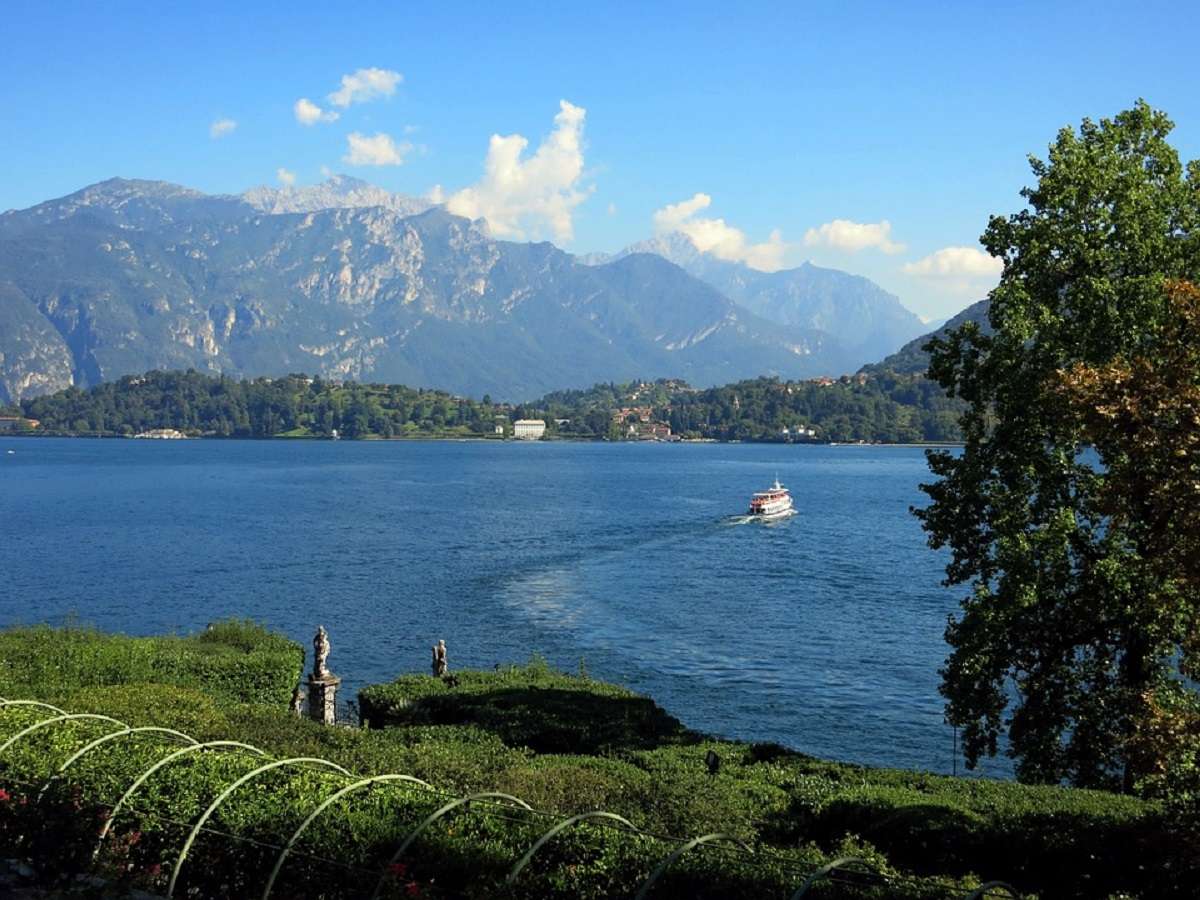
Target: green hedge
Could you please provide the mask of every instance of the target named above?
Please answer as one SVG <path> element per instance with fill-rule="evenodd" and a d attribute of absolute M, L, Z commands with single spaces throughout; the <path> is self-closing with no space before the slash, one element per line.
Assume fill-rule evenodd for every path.
<path fill-rule="evenodd" d="M 230 621 L 216 623 L 200 634 L 183 637 L 136 637 L 104 633 L 88 628 L 36 626 L 0 630 L 0 674 L 9 691 L 41 694 L 58 693 L 77 687 L 139 683 L 167 684 L 200 689 L 222 700 L 287 705 L 303 670 L 304 652 L 300 645 L 252 622 Z"/>
<path fill-rule="evenodd" d="M 584 823 L 546 845 L 513 886 L 503 884 L 508 870 L 557 819 L 477 804 L 444 820 L 423 835 L 388 879 L 389 896 L 500 898 L 601 898 L 630 896 L 676 844 Z M 64 880 L 90 868 L 90 854 L 108 807 L 135 777 L 174 746 L 146 736 L 130 736 L 110 743 L 82 759 L 37 802 L 38 789 L 75 749 L 112 727 L 84 721 L 45 729 L 11 747 L 0 764 L 0 852 L 7 857 L 51 861 Z M 297 767 L 275 770 L 231 796 L 190 852 L 180 887 L 182 895 L 215 898 L 256 896 L 282 842 L 317 804 L 350 781 L 345 777 Z M 366 895 L 400 841 L 424 816 L 455 794 L 407 787 L 381 787 L 352 795 L 329 809 L 302 838 L 277 887 L 279 897 L 335 898 Z M 155 774 L 118 819 L 100 857 L 100 872 L 120 886 L 161 892 L 191 822 L 221 789 L 265 760 L 240 753 L 204 752 L 190 755 Z M 810 846 L 779 850 L 760 847 L 753 856 L 709 847 L 686 855 L 663 876 L 654 897 L 747 898 L 786 896 L 810 872 L 830 859 L 829 854 Z M 948 881 L 907 877 L 873 895 L 915 898 L 942 896 Z M 0 712 L 0 739 L 46 714 L 11 706 Z M 874 854 L 869 846 L 853 843 L 837 849 Z M 948 883 L 959 893 L 974 881 Z"/>
<path fill-rule="evenodd" d="M 367 687 L 358 694 L 360 717 L 371 728 L 418 724 L 471 725 L 493 732 L 511 746 L 525 746 L 539 753 L 599 754 L 638 747 L 653 747 L 665 743 L 699 739 L 651 700 L 617 686 L 555 671 L 536 659 L 525 666 L 502 667 L 493 672 L 463 671 L 445 679 L 416 675 L 401 676 L 391 683 Z"/>
<path fill-rule="evenodd" d="M 454 683 L 425 676 L 407 676 L 360 691 L 360 711 L 372 728 L 418 722 L 459 723 L 492 732 L 512 747 L 528 747 L 542 755 L 500 773 L 501 788 L 563 813 L 598 807 L 625 815 L 644 829 L 675 834 L 723 832 L 782 849 L 812 842 L 831 853 L 844 841 L 860 836 L 906 870 L 927 875 L 1000 878 L 1043 896 L 1090 897 L 1120 892 L 1171 895 L 1177 882 L 1200 894 L 1200 878 L 1178 869 L 1192 855 L 1153 803 L 1107 793 L 869 768 L 821 761 L 779 747 L 710 740 L 689 731 L 648 700 L 617 687 L 551 671 L 538 663 L 494 672 L 458 672 Z M 710 750 L 722 759 L 717 774 L 710 774 L 704 760 Z"/>
<path fill-rule="evenodd" d="M 491 672 L 456 672 L 456 683 L 412 675 L 362 691 L 359 702 L 371 729 L 329 728 L 287 714 L 285 701 L 301 667 L 301 648 L 254 626 L 231 622 L 191 638 L 132 639 L 79 630 L 24 629 L 0 633 L 0 661 L 10 685 L 5 696 L 39 696 L 68 709 L 109 714 L 131 724 L 176 727 L 201 740 L 232 738 L 254 744 L 276 757 L 313 756 L 331 760 L 360 775 L 403 771 L 456 796 L 493 789 L 515 794 L 554 818 L 600 808 L 623 815 L 646 832 L 687 836 L 718 831 L 735 835 L 756 847 L 756 860 L 708 849 L 690 855 L 653 896 L 785 897 L 798 885 L 797 875 L 834 856 L 867 854 L 894 877 L 888 896 L 941 896 L 984 878 L 1001 878 L 1042 897 L 1200 897 L 1196 857 L 1153 803 L 1097 792 L 867 768 L 818 760 L 775 746 L 713 740 L 687 730 L 650 700 L 618 687 L 551 671 L 543 662 Z M 489 814 L 484 807 L 454 816 L 419 843 L 393 889 L 433 897 L 606 897 L 630 893 L 672 845 L 584 825 L 547 846 L 514 892 L 504 893 L 502 875 L 552 821 Z M 33 811 L 19 803 L 71 750 L 111 726 L 69 723 L 49 729 L 0 758 L 0 782 L 11 801 L 0 801 L 0 851 L 16 858 L 62 860 L 63 872 L 82 868 L 97 816 L 165 746 L 151 738 L 122 738 L 82 764 Z M 250 763 L 242 757 L 205 756 L 177 767 L 147 786 L 141 816 L 131 816 L 105 854 L 107 871 L 154 890 L 163 887 L 153 868 L 171 862 L 187 828 L 161 818 L 185 822 Z M 332 847 L 356 866 L 378 867 L 412 824 L 444 798 L 380 789 L 356 799 L 314 832 L 309 852 Z M 269 776 L 222 812 L 214 826 L 239 838 L 275 842 L 338 783 L 313 772 L 285 770 Z M 186 883 L 217 897 L 250 894 L 272 860 L 252 843 L 205 836 Z M 292 894 L 333 897 L 361 893 L 359 880 L 326 863 L 300 859 L 288 868 Z M 43 714 L 11 706 L 0 710 L 0 738 Z M 264 690 L 261 675 L 276 658 L 276 686 Z M 704 759 L 711 750 L 722 759 L 718 772 L 710 773 Z M 299 889 L 305 878 L 320 888 Z"/>

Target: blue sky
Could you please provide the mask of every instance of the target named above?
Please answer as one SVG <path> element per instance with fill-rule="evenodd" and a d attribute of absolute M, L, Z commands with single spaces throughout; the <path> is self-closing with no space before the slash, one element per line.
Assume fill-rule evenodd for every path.
<path fill-rule="evenodd" d="M 1141 3 L 622 4 L 202 3 L 5 3 L 0 82 L 4 126 L 0 149 L 0 209 L 21 208 L 115 175 L 169 180 L 212 192 L 232 192 L 293 177 L 298 185 L 322 181 L 324 171 L 346 172 L 399 192 L 424 195 L 435 189 L 456 211 L 487 216 L 500 237 L 553 240 L 573 252 L 611 251 L 667 228 L 681 228 L 711 252 L 770 268 L 812 261 L 872 277 L 925 317 L 946 316 L 987 292 L 995 270 L 973 250 L 989 214 L 1013 212 L 1029 176 L 1026 153 L 1042 154 L 1059 127 L 1117 113 L 1142 96 L 1176 120 L 1175 145 L 1186 159 L 1200 157 L 1200 80 L 1193 61 L 1200 5 Z M 299 122 L 296 104 L 303 97 L 333 121 Z"/>

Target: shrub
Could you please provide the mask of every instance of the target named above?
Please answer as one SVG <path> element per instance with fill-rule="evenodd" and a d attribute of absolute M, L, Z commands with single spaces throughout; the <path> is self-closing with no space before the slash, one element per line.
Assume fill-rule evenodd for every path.
<path fill-rule="evenodd" d="M 13 692 L 60 695 L 73 688 L 138 683 L 170 684 L 199 689 L 225 701 L 287 704 L 302 672 L 304 654 L 300 645 L 250 622 L 232 621 L 215 624 L 209 631 L 186 637 L 135 637 L 104 633 L 88 628 L 35 626 L 0 630 L 0 673 Z"/>
<path fill-rule="evenodd" d="M 539 753 L 600 754 L 688 739 L 688 733 L 679 722 L 649 699 L 617 686 L 552 671 L 542 663 L 535 662 L 523 667 L 506 667 L 493 672 L 464 671 L 455 673 L 453 679 L 438 679 L 430 676 L 404 675 L 389 684 L 366 687 L 358 695 L 361 719 L 372 728 L 414 724 L 473 725 L 497 734 L 507 745 L 527 747 Z"/>
<path fill-rule="evenodd" d="M 649 700 L 618 687 L 552 672 L 542 663 L 490 672 L 457 672 L 457 685 L 415 675 L 363 690 L 365 715 L 384 729 L 330 728 L 290 715 L 274 690 L 270 704 L 236 702 L 259 691 L 230 663 L 212 693 L 191 684 L 194 660 L 173 667 L 160 658 L 172 650 L 220 661 L 276 654 L 299 671 L 300 648 L 244 623 L 228 623 L 192 638 L 118 639 L 81 630 L 22 629 L 30 641 L 18 654 L 12 631 L 0 634 L 0 664 L 16 679 L 15 659 L 32 659 L 18 688 L 69 709 L 104 713 L 131 724 L 175 727 L 200 740 L 237 739 L 277 757 L 320 756 L 360 776 L 402 771 L 436 785 L 438 793 L 382 786 L 344 800 L 318 821 L 286 868 L 279 896 L 341 897 L 368 893 L 380 868 L 414 825 L 449 797 L 498 790 L 521 797 L 539 813 L 480 803 L 452 812 L 419 839 L 388 886 L 392 891 L 430 897 L 514 898 L 630 895 L 676 844 L 583 822 L 547 844 L 515 886 L 503 888 L 504 874 L 548 827 L 563 816 L 596 809 L 619 813 L 647 831 L 684 836 L 720 832 L 736 835 L 756 849 L 753 857 L 706 846 L 672 865 L 652 897 L 788 897 L 807 872 L 833 857 L 867 856 L 892 879 L 874 895 L 916 898 L 961 894 L 983 874 L 1045 896 L 1086 898 L 1116 893 L 1172 898 L 1200 895 L 1188 855 L 1154 803 L 1098 792 L 871 768 L 818 760 L 774 745 L 712 740 L 688 731 Z M 44 728 L 10 747 L 0 761 L 0 858 L 42 860 L 70 876 L 88 867 L 98 819 L 137 775 L 180 743 L 161 735 L 123 735 L 82 758 L 35 803 L 36 795 L 71 754 L 115 725 L 85 719 Z M 255 895 L 274 860 L 271 849 L 345 779 L 322 771 L 287 767 L 263 776 L 230 799 L 192 851 L 181 887 L 208 898 Z M 263 760 L 255 756 L 207 752 L 183 758 L 151 779 L 119 821 L 103 855 L 108 875 L 159 891 L 192 819 L 224 786 Z M 0 740 L 51 715 L 43 709 L 0 707 Z M 714 773 L 705 762 L 710 751 L 721 759 Z M 147 677 L 174 678 L 173 683 L 137 683 Z"/>

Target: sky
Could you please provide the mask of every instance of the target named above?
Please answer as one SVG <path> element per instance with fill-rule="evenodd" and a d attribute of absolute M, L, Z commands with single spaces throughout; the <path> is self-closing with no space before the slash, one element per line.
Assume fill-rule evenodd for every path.
<path fill-rule="evenodd" d="M 1027 155 L 1042 155 L 1060 128 L 1115 114 L 1143 97 L 1177 122 L 1172 142 L 1186 160 L 1200 157 L 1200 77 L 1193 62 L 1200 3 L 925 3 L 505 3 L 152 3 L 7 0 L 0 29 L 0 210 L 27 207 L 113 176 L 167 180 L 214 193 L 238 193 L 253 185 L 315 184 L 331 172 L 351 174 L 396 192 L 431 197 L 459 214 L 485 218 L 497 238 L 551 241 L 574 253 L 609 252 L 664 231 L 681 230 L 706 251 L 769 271 L 810 262 L 870 277 L 927 320 L 944 318 L 987 294 L 1000 268 L 977 244 L 990 215 L 1015 213 L 1030 177 Z"/>

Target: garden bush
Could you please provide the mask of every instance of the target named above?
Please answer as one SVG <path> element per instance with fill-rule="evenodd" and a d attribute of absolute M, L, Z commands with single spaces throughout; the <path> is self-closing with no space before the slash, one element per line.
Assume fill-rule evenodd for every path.
<path fill-rule="evenodd" d="M 693 739 L 682 724 L 651 700 L 615 685 L 554 671 L 538 659 L 526 665 L 498 668 L 495 672 L 463 671 L 443 679 L 418 675 L 405 675 L 388 684 L 368 686 L 357 695 L 362 722 L 372 728 L 417 724 L 473 725 L 494 733 L 511 746 L 525 746 L 539 753 L 597 754 Z"/>
<path fill-rule="evenodd" d="M 136 683 L 160 683 L 200 689 L 222 700 L 286 705 L 303 669 L 304 652 L 302 646 L 249 621 L 233 620 L 212 625 L 208 631 L 185 637 L 136 637 L 104 633 L 88 628 L 35 626 L 0 630 L 0 674 L 11 691 L 44 694 L 61 693 L 71 688 Z"/>
<path fill-rule="evenodd" d="M 410 828 L 449 798 L 498 789 L 525 799 L 537 813 L 479 802 L 451 813 L 420 837 L 386 881 L 392 894 L 451 898 L 628 896 L 677 844 L 587 820 L 548 843 L 513 887 L 502 884 L 508 870 L 547 828 L 568 815 L 604 808 L 657 835 L 732 834 L 756 852 L 698 848 L 670 868 L 653 897 L 787 897 L 816 866 L 841 855 L 865 856 L 892 879 L 876 896 L 959 897 L 982 877 L 1003 879 L 1044 897 L 1188 897 L 1200 895 L 1194 859 L 1156 803 L 1099 792 L 864 767 L 820 760 L 775 745 L 716 740 L 689 731 L 649 700 L 618 687 L 552 671 L 542 662 L 490 672 L 455 672 L 457 683 L 412 675 L 361 692 L 369 729 L 324 726 L 289 714 L 285 702 L 301 666 L 301 648 L 245 623 L 225 623 L 194 637 L 124 638 L 82 630 L 23 629 L 0 633 L 0 668 L 9 678 L 8 696 L 39 696 L 66 709 L 102 713 L 129 723 L 177 728 L 199 740 L 234 739 L 259 747 L 272 758 L 320 757 L 361 776 L 400 772 L 428 781 L 438 792 L 380 786 L 340 802 L 306 834 L 285 869 L 278 896 L 335 897 L 368 895 L 378 873 Z M 61 780 L 50 777 L 77 748 L 118 726 L 86 719 L 43 728 L 0 755 L 0 852 L 7 858 L 48 861 L 68 876 L 88 869 L 99 822 L 137 774 L 182 743 L 161 735 L 123 735 L 79 760 Z M 190 853 L 181 887 L 205 897 L 255 896 L 274 861 L 272 849 L 347 778 L 321 770 L 287 767 L 263 775 L 230 798 Z M 118 883 L 160 891 L 192 821 L 224 786 L 263 761 L 245 753 L 203 753 L 183 757 L 150 780 L 118 821 L 101 857 L 102 871 Z M 0 706 L 0 741 L 51 713 L 28 707 Z M 843 885 L 823 896 L 869 896 Z M 246 662 L 275 658 L 277 675 L 261 678 L 272 666 Z M 200 676 L 218 671 L 208 692 Z M 16 660 L 31 661 L 18 676 Z"/>
<path fill-rule="evenodd" d="M 505 886 L 505 875 L 557 818 L 484 804 L 461 810 L 426 831 L 398 867 L 385 867 L 403 838 L 420 820 L 454 794 L 412 786 L 380 785 L 339 800 L 304 834 L 282 872 L 278 896 L 331 897 L 364 896 L 383 873 L 390 896 L 501 898 L 602 898 L 632 894 L 675 844 L 585 821 L 546 844 L 513 886 Z M 40 787 L 75 750 L 113 726 L 89 721 L 61 723 L 14 744 L 0 761 L 0 777 L 8 786 L 0 796 L 0 852 L 15 858 L 51 859 L 64 879 L 91 868 L 91 852 L 114 801 L 152 761 L 181 745 L 133 734 L 104 745 L 72 766 L 39 800 Z M 284 841 L 318 804 L 351 781 L 347 776 L 295 765 L 265 773 L 233 794 L 211 819 L 182 866 L 180 887 L 185 895 L 218 898 L 256 896 Z M 101 850 L 97 869 L 117 886 L 162 892 L 191 823 L 223 788 L 268 760 L 242 752 L 196 751 L 159 770 L 123 808 Z M 655 897 L 738 898 L 782 894 L 830 857 L 814 847 L 744 854 L 709 847 L 686 855 L 665 873 Z M 47 715 L 47 711 L 10 707 L 0 710 L 0 736 L 6 737 Z M 895 897 L 939 897 L 942 881 L 916 879 Z"/>

